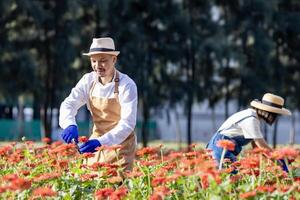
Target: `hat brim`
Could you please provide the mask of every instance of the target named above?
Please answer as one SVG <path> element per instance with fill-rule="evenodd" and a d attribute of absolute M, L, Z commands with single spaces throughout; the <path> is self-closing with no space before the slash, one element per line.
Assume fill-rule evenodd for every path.
<path fill-rule="evenodd" d="M 264 104 L 259 101 L 255 100 L 251 101 L 250 105 L 256 108 L 266 111 L 279 114 L 284 115 L 291 115 L 291 113 L 288 109 L 284 108 L 278 108 L 274 107 Z"/>
<path fill-rule="evenodd" d="M 121 51 L 108 51 L 110 52 L 106 51 L 105 52 L 101 51 L 92 51 L 94 52 L 84 53 L 83 54 L 83 55 L 88 56 L 99 54 L 105 54 L 118 56 L 120 52 Z"/>

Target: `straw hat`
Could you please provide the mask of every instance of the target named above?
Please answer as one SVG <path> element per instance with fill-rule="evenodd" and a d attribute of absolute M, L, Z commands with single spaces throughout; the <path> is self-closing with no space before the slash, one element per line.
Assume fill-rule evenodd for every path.
<path fill-rule="evenodd" d="M 284 103 L 284 99 L 282 97 L 269 93 L 265 93 L 261 101 L 257 100 L 258 99 L 253 100 L 250 104 L 252 106 L 259 109 L 270 112 L 285 115 L 291 115 L 291 113 L 288 109 L 284 108 L 283 107 Z"/>
<path fill-rule="evenodd" d="M 92 56 L 90 55 L 99 54 L 108 54 L 117 56 L 120 52 L 119 51 L 115 51 L 115 47 L 113 39 L 109 37 L 105 37 L 103 38 L 93 38 L 93 41 L 90 47 L 90 49 L 88 53 L 83 53 L 83 55 Z"/>

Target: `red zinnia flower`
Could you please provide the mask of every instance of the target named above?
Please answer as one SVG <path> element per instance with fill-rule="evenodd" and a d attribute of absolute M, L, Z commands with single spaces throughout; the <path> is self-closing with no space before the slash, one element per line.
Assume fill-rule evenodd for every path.
<path fill-rule="evenodd" d="M 217 146 L 228 150 L 230 151 L 234 151 L 235 147 L 235 143 L 229 140 L 223 139 L 225 140 L 220 140 L 217 142 Z"/>
<path fill-rule="evenodd" d="M 79 137 L 79 142 L 84 143 L 88 141 L 89 140 L 88 137 L 84 136 L 80 136 L 82 137 Z"/>
<path fill-rule="evenodd" d="M 22 175 L 26 176 L 30 174 L 30 171 L 26 170 L 23 170 L 22 172 L 21 170 L 21 174 L 24 174 Z"/>
<path fill-rule="evenodd" d="M 208 174 L 202 174 L 200 175 L 201 179 L 201 185 L 203 189 L 205 189 L 209 187 L 209 185 Z"/>
<path fill-rule="evenodd" d="M 4 187 L 0 187 L 0 194 L 6 192 L 6 188 Z"/>
<path fill-rule="evenodd" d="M 161 195 L 154 193 L 156 194 L 152 194 L 149 199 L 150 200 L 162 200 L 163 199 Z"/>
<path fill-rule="evenodd" d="M 46 143 L 47 144 L 51 142 L 51 139 L 47 137 L 43 137 L 45 138 L 42 138 L 42 142 Z"/>
<path fill-rule="evenodd" d="M 242 176 L 240 175 L 233 175 L 235 176 L 231 176 L 230 179 L 230 183 L 233 184 L 242 179 Z"/>
<path fill-rule="evenodd" d="M 112 188 L 102 188 L 104 189 L 100 189 L 95 192 L 95 195 L 96 199 L 104 199 L 109 196 L 114 192 L 114 189 Z"/>
<path fill-rule="evenodd" d="M 95 157 L 95 154 L 90 152 L 86 152 L 88 153 L 84 153 L 81 155 L 85 158 L 90 158 Z"/>
<path fill-rule="evenodd" d="M 163 177 L 157 177 L 153 179 L 151 185 L 155 187 L 156 186 L 166 183 L 168 180 L 167 178 Z"/>
<path fill-rule="evenodd" d="M 121 200 L 123 196 L 124 197 L 127 193 L 128 189 L 125 187 L 120 187 L 120 188 L 114 191 L 109 197 L 110 200 Z"/>

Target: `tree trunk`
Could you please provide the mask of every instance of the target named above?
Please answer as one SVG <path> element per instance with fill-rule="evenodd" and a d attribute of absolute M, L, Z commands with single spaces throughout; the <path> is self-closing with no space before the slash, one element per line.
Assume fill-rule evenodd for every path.
<path fill-rule="evenodd" d="M 51 52 L 50 48 L 51 40 L 47 35 L 48 35 L 49 27 L 49 21 L 46 21 L 45 24 L 44 28 L 45 34 L 45 43 L 44 41 L 45 49 L 46 71 L 45 84 L 45 99 L 43 107 L 43 114 L 42 118 L 44 131 L 43 130 L 44 134 L 43 137 L 47 137 L 51 138 L 51 118 L 49 118 L 48 110 L 51 102 L 51 80 L 53 76 L 51 74 L 52 71 L 51 66 L 52 68 L 51 61 Z M 48 4 L 46 4 L 47 9 L 50 9 L 50 5 Z"/>
<path fill-rule="evenodd" d="M 35 91 L 33 99 L 33 119 L 40 119 L 40 101 Z"/>
<path fill-rule="evenodd" d="M 187 107 L 187 143 L 189 146 L 192 142 L 191 132 L 192 124 L 192 96 L 190 93 Z"/>
<path fill-rule="evenodd" d="M 100 20 L 101 16 L 100 18 L 100 12 L 99 3 L 96 3 L 95 16 L 96 20 L 95 18 L 96 25 L 95 32 L 95 35 L 93 36 L 98 37 L 101 35 L 101 31 L 100 24 L 101 24 Z"/>
<path fill-rule="evenodd" d="M 18 136 L 17 140 L 21 140 L 22 137 L 25 136 L 24 123 L 24 100 L 23 96 L 19 96 L 18 101 Z"/>
<path fill-rule="evenodd" d="M 175 118 L 176 122 L 175 120 L 176 128 L 176 139 L 178 142 L 178 149 L 181 149 L 182 139 L 181 130 L 180 123 L 179 114 L 177 110 L 177 105 L 174 110 L 175 110 Z"/>
<path fill-rule="evenodd" d="M 195 82 L 195 73 L 196 65 L 195 50 L 193 45 L 195 40 L 193 36 L 193 32 L 188 35 L 187 47 L 186 56 L 187 61 L 186 65 L 187 71 L 187 79 L 189 90 L 188 90 L 187 111 L 187 141 L 188 147 L 192 142 L 192 133 L 191 128 L 192 130 L 192 108 L 194 100 L 195 86 L 194 88 Z M 193 10 L 192 11 L 193 8 L 189 1 L 186 1 L 189 15 L 189 25 L 190 27 L 194 27 L 194 22 L 191 15 Z"/>
<path fill-rule="evenodd" d="M 214 133 L 216 130 L 217 129 L 216 124 L 216 119 L 215 106 L 212 106 L 211 109 L 211 113 L 212 127 L 212 132 Z"/>
<path fill-rule="evenodd" d="M 230 80 L 229 67 L 229 58 L 227 58 L 227 62 L 225 68 L 225 118 L 226 120 L 229 116 L 229 89 Z"/>
<path fill-rule="evenodd" d="M 142 102 L 143 118 L 141 130 L 141 134 L 142 138 L 143 147 L 146 147 L 148 142 L 149 128 L 148 129 L 149 119 L 149 108 L 146 100 L 144 99 L 142 99 Z"/>
<path fill-rule="evenodd" d="M 292 115 L 291 117 L 291 121 L 290 136 L 289 143 L 290 145 L 294 145 L 295 143 L 295 135 L 296 127 L 295 129 L 296 124 L 295 121 L 296 123 L 295 115 Z"/>

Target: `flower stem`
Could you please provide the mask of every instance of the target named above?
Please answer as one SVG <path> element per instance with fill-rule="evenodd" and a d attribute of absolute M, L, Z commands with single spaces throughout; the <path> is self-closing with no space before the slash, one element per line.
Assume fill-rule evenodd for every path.
<path fill-rule="evenodd" d="M 219 166 L 219 170 L 223 169 L 222 168 L 222 165 L 226 151 L 226 148 L 223 148 L 223 149 L 220 161 Z"/>

